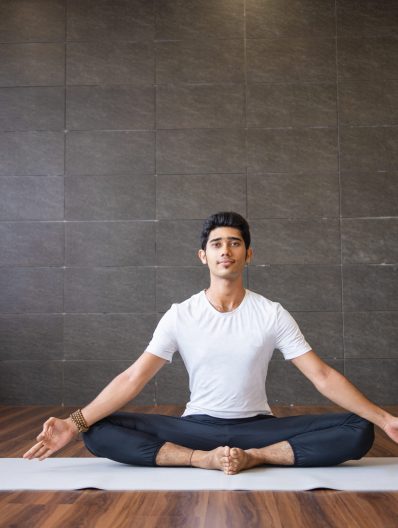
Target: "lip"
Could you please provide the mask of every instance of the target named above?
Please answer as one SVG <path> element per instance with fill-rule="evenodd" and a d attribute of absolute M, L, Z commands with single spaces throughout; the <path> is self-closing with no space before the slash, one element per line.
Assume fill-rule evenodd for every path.
<path fill-rule="evenodd" d="M 218 261 L 218 264 L 231 264 L 235 262 L 232 260 L 221 260 L 223 261 Z"/>

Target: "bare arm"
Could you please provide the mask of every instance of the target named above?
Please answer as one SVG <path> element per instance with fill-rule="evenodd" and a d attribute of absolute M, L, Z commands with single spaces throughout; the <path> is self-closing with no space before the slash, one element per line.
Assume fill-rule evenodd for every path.
<path fill-rule="evenodd" d="M 347 378 L 325 363 L 313 350 L 291 360 L 294 365 L 312 382 L 319 392 L 336 404 L 368 420 L 381 428 L 396 442 L 398 442 L 398 419 L 366 398 Z"/>
<path fill-rule="evenodd" d="M 144 352 L 131 366 L 113 379 L 99 394 L 94 400 L 82 409 L 83 416 L 89 426 L 121 408 L 139 394 L 144 387 L 167 361 L 148 352 Z M 69 443 L 78 433 L 77 428 L 71 418 L 63 419 L 51 417 L 44 423 L 42 432 L 36 437 L 37 443 L 22 456 L 29 459 L 36 458 L 43 460 Z"/>
<path fill-rule="evenodd" d="M 145 351 L 131 366 L 116 377 L 102 390 L 94 400 L 82 409 L 83 416 L 89 426 L 121 408 L 139 394 L 144 387 L 165 364 L 166 360 Z"/>

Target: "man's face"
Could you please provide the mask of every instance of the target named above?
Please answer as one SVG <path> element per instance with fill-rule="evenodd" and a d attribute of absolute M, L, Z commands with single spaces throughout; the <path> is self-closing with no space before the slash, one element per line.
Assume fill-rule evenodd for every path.
<path fill-rule="evenodd" d="M 221 278 L 235 278 L 241 274 L 247 261 L 249 263 L 252 253 L 252 248 L 246 249 L 242 236 L 239 230 L 231 227 L 218 227 L 210 232 L 207 244 L 205 250 L 199 250 L 198 254 L 203 264 L 207 264 L 211 274 Z"/>

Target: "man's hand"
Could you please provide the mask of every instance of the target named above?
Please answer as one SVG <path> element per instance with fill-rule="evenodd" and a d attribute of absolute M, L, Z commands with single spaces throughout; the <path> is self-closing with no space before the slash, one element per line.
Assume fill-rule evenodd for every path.
<path fill-rule="evenodd" d="M 396 417 L 392 416 L 386 423 L 383 427 L 384 432 L 394 441 L 398 444 L 398 417 Z"/>
<path fill-rule="evenodd" d="M 38 435 L 36 439 L 39 442 L 32 446 L 31 449 L 24 453 L 23 458 L 32 459 L 37 458 L 41 461 L 48 457 L 68 444 L 72 439 L 78 435 L 77 429 L 70 418 L 64 420 L 62 419 L 51 417 L 44 423 L 42 432 Z"/>

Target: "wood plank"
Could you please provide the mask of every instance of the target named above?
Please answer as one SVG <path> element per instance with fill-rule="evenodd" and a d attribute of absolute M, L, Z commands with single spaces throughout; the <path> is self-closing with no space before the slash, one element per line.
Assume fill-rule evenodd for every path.
<path fill-rule="evenodd" d="M 101 528 L 113 528 L 137 526 L 145 528 L 198 528 L 261 528 L 283 528 L 293 526 L 297 528 L 340 528 L 344 526 L 351 528 L 397 527 L 398 509 L 398 493 L 360 493 L 320 490 L 305 492 L 248 492 L 244 491 L 156 492 L 114 492 L 93 490 L 59 492 L 45 491 L 12 491 L 0 493 L 0 527 L 13 526 L 20 528 L 36 526 L 43 528 L 78 526 Z M 46 419 L 51 416 L 67 417 L 74 408 L 52 406 L 40 407 L 1 406 L 0 456 L 19 456 L 31 446 Z M 374 456 L 398 456 L 398 446 L 383 433 L 377 430 L 375 444 L 369 455 Z M 338 411 L 338 408 L 329 406 L 307 407 L 301 406 L 289 407 L 277 406 L 274 413 L 278 416 Z M 124 410 L 175 415 L 181 414 L 182 406 L 138 407 L 127 406 Z M 79 438 L 57 456 L 92 456 Z M 388 408 L 394 414 L 398 414 L 398 405 Z"/>

